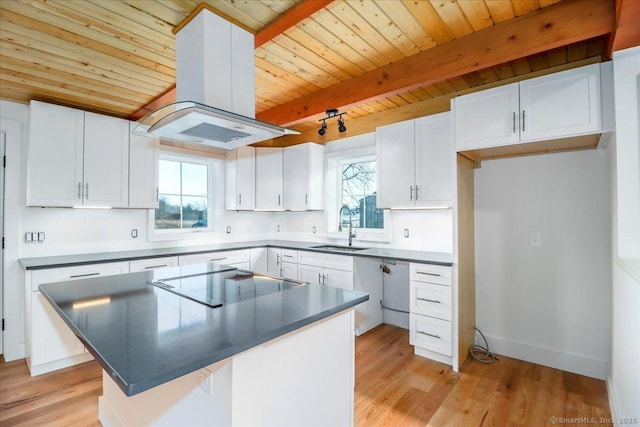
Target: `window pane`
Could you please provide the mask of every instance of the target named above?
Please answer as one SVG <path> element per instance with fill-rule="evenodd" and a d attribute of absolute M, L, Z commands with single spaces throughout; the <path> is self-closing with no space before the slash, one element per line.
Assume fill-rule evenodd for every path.
<path fill-rule="evenodd" d="M 182 211 L 183 221 L 182 228 L 192 228 L 207 227 L 207 197 L 199 197 L 183 196 L 183 204 Z"/>
<path fill-rule="evenodd" d="M 159 193 L 178 195 L 180 194 L 180 162 L 165 160 L 159 160 Z"/>
<path fill-rule="evenodd" d="M 155 212 L 155 229 L 176 229 L 180 228 L 181 222 L 180 196 L 169 196 L 160 194 L 159 201 L 159 207 Z"/>
<path fill-rule="evenodd" d="M 207 177 L 207 166 L 198 164 L 186 163 L 182 163 L 182 195 L 203 196 L 207 196 L 208 192 Z"/>
<path fill-rule="evenodd" d="M 376 181 L 377 177 L 375 161 L 345 163 L 342 168 L 342 205 L 348 206 L 351 213 L 351 219 L 348 211 L 343 208 L 341 220 L 343 225 L 348 227 L 350 219 L 353 227 L 360 228 L 384 228 L 383 211 L 376 208 Z"/>

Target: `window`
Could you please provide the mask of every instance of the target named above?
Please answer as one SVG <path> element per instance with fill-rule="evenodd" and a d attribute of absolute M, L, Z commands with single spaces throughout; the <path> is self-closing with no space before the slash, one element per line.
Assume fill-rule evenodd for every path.
<path fill-rule="evenodd" d="M 341 163 L 340 171 L 341 191 L 342 193 L 338 200 L 341 201 L 339 212 L 341 216 L 340 221 L 342 225 L 348 227 L 350 219 L 353 228 L 380 229 L 384 229 L 384 215 L 383 210 L 376 208 L 376 183 L 377 175 L 376 160 L 366 160 L 364 161 L 346 161 Z M 350 214 L 344 207 L 345 206 L 349 207 Z"/>
<path fill-rule="evenodd" d="M 159 208 L 155 210 L 155 230 L 162 230 L 209 229 L 209 206 L 210 198 L 209 194 L 210 168 L 206 161 L 200 161 L 196 159 L 185 159 L 167 156 L 162 156 L 159 165 Z"/>

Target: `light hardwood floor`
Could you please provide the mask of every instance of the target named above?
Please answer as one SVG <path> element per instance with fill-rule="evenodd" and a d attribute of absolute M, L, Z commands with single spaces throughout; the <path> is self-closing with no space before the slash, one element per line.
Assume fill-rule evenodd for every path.
<path fill-rule="evenodd" d="M 606 389 L 603 381 L 593 379 L 505 357 L 490 366 L 469 360 L 461 373 L 454 373 L 448 366 L 413 355 L 413 348 L 408 344 L 408 331 L 387 325 L 383 325 L 356 339 L 355 425 L 359 427 L 372 426 L 537 426 L 552 425 L 552 417 L 567 419 L 585 419 L 577 423 L 564 423 L 564 425 L 594 425 L 587 421 L 592 418 L 597 421 L 610 418 Z M 95 361 L 34 378 L 29 377 L 24 359 L 10 363 L 0 362 L 0 426 L 100 426 L 97 417 L 97 399 L 101 392 L 101 370 Z"/>

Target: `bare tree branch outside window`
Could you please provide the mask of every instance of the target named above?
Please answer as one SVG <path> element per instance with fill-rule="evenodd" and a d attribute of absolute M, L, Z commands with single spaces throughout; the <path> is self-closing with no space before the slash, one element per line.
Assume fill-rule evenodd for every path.
<path fill-rule="evenodd" d="M 367 161 L 344 164 L 342 168 L 342 202 L 341 206 L 346 204 L 352 212 L 352 226 L 358 228 L 384 228 L 383 211 L 376 208 L 376 185 L 377 173 L 375 161 Z M 341 220 L 344 225 L 348 225 L 349 217 L 344 211 Z"/>

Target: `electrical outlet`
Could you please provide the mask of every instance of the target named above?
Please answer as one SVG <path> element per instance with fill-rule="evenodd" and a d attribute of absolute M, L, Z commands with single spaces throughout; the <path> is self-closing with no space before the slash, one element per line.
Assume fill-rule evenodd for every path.
<path fill-rule="evenodd" d="M 404 229 L 404 236 L 405 238 L 409 238 L 409 229 Z"/>
<path fill-rule="evenodd" d="M 135 239 L 136 238 L 138 237 L 138 230 L 136 229 L 132 229 L 131 232 L 131 237 Z"/>
<path fill-rule="evenodd" d="M 37 232 L 37 241 L 40 242 L 44 242 L 45 238 L 45 233 L 43 232 Z"/>
<path fill-rule="evenodd" d="M 231 227 L 229 226 L 226 227 L 226 232 L 227 234 L 231 234 Z"/>
<path fill-rule="evenodd" d="M 25 242 L 28 243 L 34 242 L 33 241 L 33 233 L 29 232 L 26 232 L 25 235 Z"/>
<path fill-rule="evenodd" d="M 280 225 L 277 225 L 276 227 L 276 231 L 279 232 L 280 232 Z"/>
<path fill-rule="evenodd" d="M 317 230 L 316 226 L 313 226 L 312 229 L 312 233 L 315 234 L 316 234 Z"/>
<path fill-rule="evenodd" d="M 537 231 L 531 231 L 529 234 L 529 244 L 532 246 L 538 246 L 542 244 L 542 237 L 541 232 Z"/>

